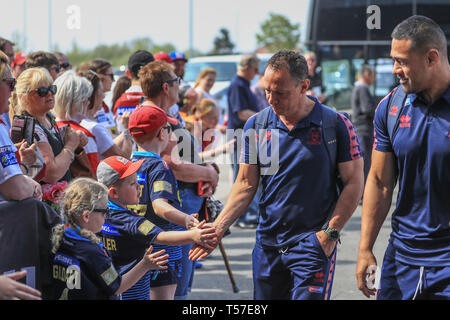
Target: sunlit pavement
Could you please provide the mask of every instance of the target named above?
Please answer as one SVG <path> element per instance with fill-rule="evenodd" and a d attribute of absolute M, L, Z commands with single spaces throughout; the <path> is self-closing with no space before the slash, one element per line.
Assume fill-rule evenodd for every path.
<path fill-rule="evenodd" d="M 203 266 L 195 271 L 193 287 L 187 299 L 194 300 L 252 300 L 253 292 L 251 255 L 255 239 L 255 230 L 245 230 L 232 226 L 230 235 L 224 238 L 222 243 L 229 261 L 232 274 L 239 291 L 238 293 L 233 292 L 233 287 L 220 251 L 218 247 L 209 257 L 201 261 Z M 364 300 L 368 299 L 357 289 L 355 274 L 358 244 L 360 236 L 361 206 L 359 206 L 343 231 L 341 237 L 341 244 L 338 249 L 335 275 L 331 297 L 332 300 Z M 379 266 L 381 266 L 391 227 L 389 215 L 380 231 L 374 250 Z M 218 200 L 225 201 L 230 189 L 229 170 L 229 165 L 221 165 L 221 174 L 219 186 L 215 195 Z"/>

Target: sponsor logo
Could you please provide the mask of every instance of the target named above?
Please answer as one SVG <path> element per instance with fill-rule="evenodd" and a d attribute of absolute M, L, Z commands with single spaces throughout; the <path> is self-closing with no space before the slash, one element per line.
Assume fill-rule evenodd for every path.
<path fill-rule="evenodd" d="M 322 272 L 316 272 L 314 275 L 313 281 L 315 282 L 319 282 L 323 283 L 324 281 L 324 273 Z"/>
<path fill-rule="evenodd" d="M 308 289 L 309 292 L 314 293 L 321 293 L 323 292 L 323 288 L 322 287 L 314 286 L 309 286 Z"/>
<path fill-rule="evenodd" d="M 260 134 L 261 132 L 262 131 L 264 132 L 264 136 L 263 141 L 271 141 L 272 139 L 272 132 L 270 130 L 260 130 Z M 260 135 L 257 133 L 254 134 L 256 142 L 259 142 L 260 139 L 259 138 Z"/>
<path fill-rule="evenodd" d="M 102 232 L 109 235 L 120 235 L 120 234 L 116 228 L 112 226 L 105 224 L 102 227 Z"/>
<path fill-rule="evenodd" d="M 8 152 L 0 155 L 0 161 L 2 165 L 3 168 L 5 168 L 11 165 L 15 165 L 18 164 L 16 157 L 14 152 Z"/>
<path fill-rule="evenodd" d="M 399 119 L 400 122 L 399 127 L 403 128 L 408 127 L 412 126 L 411 125 L 410 120 L 411 122 L 411 117 L 408 115 L 402 115 Z"/>
<path fill-rule="evenodd" d="M 146 174 L 144 173 L 137 173 L 137 180 L 138 184 L 146 184 L 147 178 L 146 179 Z"/>
<path fill-rule="evenodd" d="M 396 116 L 399 109 L 397 106 L 392 106 L 389 112 L 390 115 L 395 116 Z"/>

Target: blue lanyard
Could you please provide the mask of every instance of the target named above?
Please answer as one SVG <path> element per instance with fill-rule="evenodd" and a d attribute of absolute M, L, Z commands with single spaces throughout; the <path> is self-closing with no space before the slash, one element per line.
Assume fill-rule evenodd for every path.
<path fill-rule="evenodd" d="M 164 160 L 158 155 L 151 152 L 139 151 L 135 151 L 134 153 L 133 151 L 133 156 L 148 157 L 153 157 L 158 159 L 164 162 Z M 175 178 L 174 181 L 175 180 L 176 187 L 178 190 L 178 182 Z M 171 171 L 172 173 L 173 175 L 173 171 Z"/>
<path fill-rule="evenodd" d="M 133 156 L 149 157 L 153 157 L 158 159 L 161 160 L 163 159 L 158 155 L 151 152 L 139 151 L 135 151 L 134 153 L 133 151 Z"/>
<path fill-rule="evenodd" d="M 120 206 L 116 204 L 109 200 L 107 205 L 109 209 L 117 210 L 124 211 L 122 210 L 127 210 L 127 209 Z"/>

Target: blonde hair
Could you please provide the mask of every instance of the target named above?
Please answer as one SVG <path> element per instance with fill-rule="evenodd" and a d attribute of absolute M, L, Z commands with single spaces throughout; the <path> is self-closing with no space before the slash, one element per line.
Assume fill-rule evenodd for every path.
<path fill-rule="evenodd" d="M 217 72 L 215 69 L 207 67 L 208 68 L 203 69 L 199 74 L 194 85 L 194 88 L 196 88 L 200 85 L 200 81 L 207 76 L 207 75 L 212 74 L 216 76 L 217 76 Z"/>
<path fill-rule="evenodd" d="M 64 218 L 69 227 L 79 230 L 80 235 L 90 240 L 94 243 L 98 243 L 101 241 L 93 232 L 83 228 L 80 229 L 78 221 L 81 219 L 81 215 L 86 211 L 92 212 L 100 200 L 108 197 L 108 190 L 106 186 L 90 178 L 83 177 L 74 179 L 65 190 L 61 203 L 61 207 Z M 52 252 L 56 253 L 62 242 L 65 230 L 65 224 L 61 224 L 54 227 L 52 237 L 52 241 L 53 245 Z"/>
<path fill-rule="evenodd" d="M 7 69 L 8 71 L 9 63 L 9 59 L 7 55 L 3 53 L 4 52 L 0 50 L 0 80 L 4 80 L 3 79 L 5 75 Z"/>
<path fill-rule="evenodd" d="M 20 114 L 25 111 L 25 107 L 27 103 L 27 97 L 28 93 L 40 87 L 49 86 L 53 83 L 53 79 L 47 69 L 38 67 L 40 68 L 33 68 L 27 69 L 23 72 L 20 75 L 17 79 L 15 90 L 11 93 L 10 102 L 10 114 L 11 122 L 14 115 Z"/>
<path fill-rule="evenodd" d="M 195 117 L 200 118 L 204 117 L 205 116 L 211 112 L 216 110 L 218 108 L 214 100 L 208 99 L 204 98 L 206 99 L 202 99 L 198 105 L 194 109 L 194 113 Z"/>
<path fill-rule="evenodd" d="M 78 113 L 84 115 L 87 111 L 87 106 L 83 106 L 83 102 L 89 100 L 93 92 L 93 87 L 89 80 L 83 77 L 77 75 L 72 71 L 66 71 L 57 78 L 54 83 L 57 87 L 57 92 L 55 96 L 55 103 L 53 113 L 58 117 L 67 120 Z"/>

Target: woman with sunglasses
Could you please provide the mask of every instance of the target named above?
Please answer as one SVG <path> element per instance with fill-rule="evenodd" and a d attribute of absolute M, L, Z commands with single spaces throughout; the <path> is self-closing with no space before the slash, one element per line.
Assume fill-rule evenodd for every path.
<path fill-rule="evenodd" d="M 56 86 L 52 84 L 53 80 L 48 71 L 43 68 L 31 68 L 24 71 L 17 80 L 16 89 L 11 98 L 11 105 L 15 114 L 30 116 L 36 120 L 35 132 L 35 141 L 41 152 L 46 165 L 45 173 L 40 182 L 44 189 L 49 192 L 44 192 L 44 200 L 50 201 L 50 204 L 54 204 L 56 199 L 52 199 L 49 195 L 53 194 L 53 190 L 63 190 L 67 182 L 71 180 L 71 176 L 69 168 L 75 157 L 75 153 L 80 151 L 87 142 L 87 137 L 80 131 L 76 132 L 70 128 L 66 130 L 63 138 L 56 124 L 54 117 L 50 112 L 54 106 L 54 96 L 57 90 Z"/>
<path fill-rule="evenodd" d="M 113 265 L 112 259 L 96 234 L 100 232 L 107 216 L 108 190 L 104 185 L 90 178 L 76 178 L 66 189 L 62 203 L 62 209 L 67 226 L 62 223 L 53 229 L 53 253 L 55 253 L 52 269 L 53 271 L 54 299 L 65 300 L 113 300 L 118 299 L 120 294 L 131 287 L 151 269 L 163 270 L 167 269 L 168 255 L 164 254 L 164 250 L 152 253 L 152 245 L 148 249 L 138 263 L 129 271 L 121 276 Z"/>
<path fill-rule="evenodd" d="M 36 155 L 36 150 L 30 147 L 26 147 L 23 143 L 17 148 L 10 139 L 9 131 L 4 122 L 0 119 L 0 143 L 1 147 L 0 156 L 1 161 L 0 170 L 0 201 L 5 200 L 21 200 L 32 197 L 40 199 L 42 195 L 40 185 L 25 175 L 16 157 L 15 153 L 19 148 L 19 154 L 22 158 L 22 164 L 25 158 L 22 152 L 25 150 L 34 152 L 34 159 Z M 0 53 L 0 114 L 7 114 L 9 110 L 9 100 L 11 93 L 15 88 L 15 78 L 13 78 L 8 58 L 1 50 Z"/>

